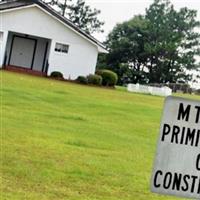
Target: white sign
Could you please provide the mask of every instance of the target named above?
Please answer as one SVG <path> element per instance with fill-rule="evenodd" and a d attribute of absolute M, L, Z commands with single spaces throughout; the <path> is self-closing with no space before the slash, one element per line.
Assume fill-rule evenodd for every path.
<path fill-rule="evenodd" d="M 196 199 L 200 199 L 200 101 L 187 100 L 185 99 L 169 96 L 171 97 L 166 98 L 163 115 L 160 128 L 160 134 L 158 142 L 157 150 L 151 182 L 151 190 L 156 193 Z"/>

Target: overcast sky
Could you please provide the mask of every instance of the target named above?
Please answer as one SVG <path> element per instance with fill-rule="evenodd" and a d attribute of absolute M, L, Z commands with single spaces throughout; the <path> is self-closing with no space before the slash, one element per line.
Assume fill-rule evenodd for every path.
<path fill-rule="evenodd" d="M 149 5 L 154 1 L 152 0 L 86 0 L 86 3 L 90 5 L 91 7 L 96 8 L 101 10 L 101 14 L 100 14 L 99 18 L 105 22 L 104 28 L 105 32 L 103 33 L 93 35 L 100 41 L 104 41 L 109 32 L 111 31 L 116 24 L 127 20 L 138 14 L 144 14 L 145 12 L 145 8 L 149 7 Z M 189 8 L 198 10 L 198 20 L 200 20 L 200 0 L 171 0 L 171 1 L 177 9 L 181 8 L 182 7 L 187 7 Z"/>

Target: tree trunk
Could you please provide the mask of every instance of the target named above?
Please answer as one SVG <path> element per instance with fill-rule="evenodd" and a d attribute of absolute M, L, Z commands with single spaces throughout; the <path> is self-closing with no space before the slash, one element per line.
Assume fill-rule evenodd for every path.
<path fill-rule="evenodd" d="M 63 5 L 62 16 L 65 16 L 65 14 L 67 6 L 67 0 L 65 0 Z"/>

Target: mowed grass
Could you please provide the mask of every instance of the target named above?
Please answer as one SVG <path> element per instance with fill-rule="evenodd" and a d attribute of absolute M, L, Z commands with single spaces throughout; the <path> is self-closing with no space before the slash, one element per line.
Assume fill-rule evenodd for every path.
<path fill-rule="evenodd" d="M 119 89 L 115 90 L 90 87 L 19 74 L 1 71 L 1 130 L 1 200 L 8 200 L 97 200 L 160 200 L 164 199 L 168 200 L 177 198 L 157 195 L 150 193 L 150 179 L 160 120 L 164 98 L 130 93 Z"/>

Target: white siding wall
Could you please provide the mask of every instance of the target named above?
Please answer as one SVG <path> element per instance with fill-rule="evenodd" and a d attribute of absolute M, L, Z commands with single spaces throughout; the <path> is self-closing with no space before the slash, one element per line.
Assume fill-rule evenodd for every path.
<path fill-rule="evenodd" d="M 0 25 L 0 32 L 2 32 L 2 38 L 0 40 L 0 67 L 1 69 L 4 61 L 4 60 L 6 45 L 8 33 L 6 30 L 2 30 L 1 23 Z M 1 19 L 1 15 L 0 17 Z"/>
<path fill-rule="evenodd" d="M 27 8 L 0 13 L 0 16 L 2 24 L 1 27 L 6 31 L 11 31 L 41 37 L 48 38 L 52 40 L 49 58 L 49 68 L 48 75 L 53 71 L 60 71 L 64 74 L 65 78 L 69 78 L 74 79 L 79 75 L 87 75 L 95 72 L 96 63 L 98 54 L 98 50 L 97 47 L 68 28 L 63 25 L 63 24 L 36 7 Z M 69 54 L 59 53 L 54 51 L 56 41 L 58 42 L 69 45 Z"/>
<path fill-rule="evenodd" d="M 3 44 L 4 32 L 0 31 L 0 66 L 2 66 L 3 60 Z"/>

